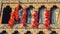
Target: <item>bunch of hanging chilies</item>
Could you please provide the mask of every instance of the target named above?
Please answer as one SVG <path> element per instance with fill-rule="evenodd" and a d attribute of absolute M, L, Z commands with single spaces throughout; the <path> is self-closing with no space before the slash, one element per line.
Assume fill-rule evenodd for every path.
<path fill-rule="evenodd" d="M 12 12 L 11 15 L 11 16 L 8 22 L 9 22 L 8 25 L 10 27 L 14 26 L 12 25 L 15 24 L 15 20 L 14 20 L 15 18 L 18 22 L 19 18 L 19 14 L 18 16 L 19 10 L 19 6 L 18 6 L 14 9 L 16 10 Z M 34 28 L 38 28 L 39 23 L 38 18 L 38 10 L 34 10 L 34 12 L 32 16 L 33 18 L 32 27 Z M 26 24 L 27 19 L 26 21 L 27 12 L 25 11 L 27 11 L 25 7 L 24 8 L 23 6 L 22 11 L 21 23 L 23 27 L 26 26 L 27 22 Z M 50 23 L 50 18 L 49 14 L 50 16 L 50 11 L 48 10 L 46 10 L 45 15 L 45 20 L 46 18 L 44 25 L 46 29 L 49 29 Z"/>

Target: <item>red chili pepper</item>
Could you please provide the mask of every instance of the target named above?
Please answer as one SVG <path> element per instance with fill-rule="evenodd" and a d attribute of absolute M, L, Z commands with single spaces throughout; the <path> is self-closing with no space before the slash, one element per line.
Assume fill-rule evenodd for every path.
<path fill-rule="evenodd" d="M 11 26 L 13 25 L 15 21 L 14 22 L 15 15 L 14 17 L 14 13 L 15 12 L 11 13 L 11 15 L 8 25 L 9 27 L 13 27 Z"/>
<path fill-rule="evenodd" d="M 15 16 L 16 20 L 19 20 L 18 11 L 19 11 L 19 7 L 18 5 L 15 9 Z"/>
<path fill-rule="evenodd" d="M 22 21 L 21 22 L 24 28 L 25 25 L 26 27 L 26 14 L 27 16 L 26 8 L 23 8 L 22 10 L 23 12 L 22 17 Z"/>
<path fill-rule="evenodd" d="M 32 26 L 34 28 L 38 28 L 38 23 L 39 25 L 38 20 L 38 11 L 35 11 L 33 15 L 34 20 Z"/>
<path fill-rule="evenodd" d="M 46 21 L 45 19 L 45 24 L 44 24 L 46 29 L 50 30 L 49 29 L 50 21 L 50 11 L 48 10 L 46 10 L 45 17 Z"/>
<path fill-rule="evenodd" d="M 11 16 L 8 24 L 9 27 L 12 27 L 15 22 L 14 19 L 19 20 L 18 15 L 18 6 L 14 9 L 16 10 L 12 13 L 11 12 Z"/>

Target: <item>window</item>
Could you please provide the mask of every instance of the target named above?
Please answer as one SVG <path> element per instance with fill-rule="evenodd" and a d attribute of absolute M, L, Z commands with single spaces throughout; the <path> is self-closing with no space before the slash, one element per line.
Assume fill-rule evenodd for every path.
<path fill-rule="evenodd" d="M 49 34 L 57 34 L 56 31 L 53 31 Z"/>
<path fill-rule="evenodd" d="M 44 32 L 43 31 L 39 31 L 39 33 L 37 34 L 44 34 Z"/>
<path fill-rule="evenodd" d="M 0 33 L 3 34 L 9 34 L 4 30 Z"/>
<path fill-rule="evenodd" d="M 38 13 L 39 17 L 38 15 L 39 23 L 43 24 L 45 19 L 44 16 L 44 12 L 46 11 L 46 7 L 43 5 L 38 9 L 39 12 Z"/>
<path fill-rule="evenodd" d="M 11 7 L 10 6 L 6 6 L 3 10 L 2 22 L 2 24 L 8 24 L 8 22 L 10 18 L 10 14 L 12 11 Z"/>
<path fill-rule="evenodd" d="M 53 6 L 50 11 L 51 11 L 50 18 L 51 18 L 50 21 L 51 24 L 56 24 L 58 22 L 59 12 L 60 12 L 58 7 L 57 6 Z"/>
<path fill-rule="evenodd" d="M 32 14 L 31 10 L 33 10 L 33 6 L 29 6 L 27 9 L 27 23 L 32 23 Z"/>
<path fill-rule="evenodd" d="M 19 34 L 19 32 L 17 31 L 15 31 L 11 34 Z"/>
<path fill-rule="evenodd" d="M 29 31 L 28 31 L 24 34 L 33 34 Z"/>

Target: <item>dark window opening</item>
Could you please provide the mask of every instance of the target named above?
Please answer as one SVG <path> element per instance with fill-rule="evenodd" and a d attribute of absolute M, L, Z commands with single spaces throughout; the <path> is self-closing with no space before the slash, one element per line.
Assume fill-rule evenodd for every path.
<path fill-rule="evenodd" d="M 29 31 L 28 31 L 24 34 L 33 34 Z"/>
<path fill-rule="evenodd" d="M 17 31 L 15 31 L 11 34 L 19 34 L 19 32 Z"/>
<path fill-rule="evenodd" d="M 4 30 L 0 33 L 3 34 L 9 34 Z"/>
<path fill-rule="evenodd" d="M 33 6 L 29 6 L 27 9 L 27 18 L 26 16 L 27 20 L 26 18 L 27 24 L 31 24 L 32 20 L 32 16 L 31 9 L 32 11 L 34 7 Z"/>
<path fill-rule="evenodd" d="M 57 34 L 56 31 L 53 31 L 49 34 Z"/>
<path fill-rule="evenodd" d="M 50 18 L 50 24 L 55 24 L 56 22 L 56 16 L 55 11 L 58 7 L 57 6 L 53 6 L 50 11 L 51 12 L 50 15 L 51 20 Z"/>
<path fill-rule="evenodd" d="M 12 12 L 12 8 L 10 6 L 6 6 L 3 10 L 2 22 L 2 24 L 8 24 L 8 22 L 10 18 L 10 13 Z"/>
<path fill-rule="evenodd" d="M 46 8 L 43 4 L 38 10 L 39 11 L 38 14 L 38 19 L 39 21 L 38 22 L 42 24 L 44 23 L 44 16 L 43 16 Z"/>
<path fill-rule="evenodd" d="M 37 34 L 44 34 L 44 32 L 43 31 L 39 31 L 39 33 Z"/>

